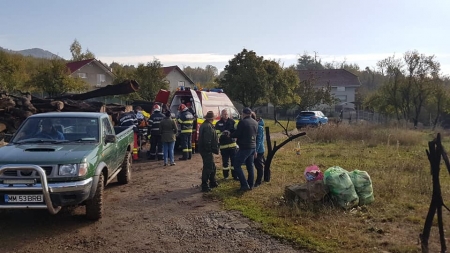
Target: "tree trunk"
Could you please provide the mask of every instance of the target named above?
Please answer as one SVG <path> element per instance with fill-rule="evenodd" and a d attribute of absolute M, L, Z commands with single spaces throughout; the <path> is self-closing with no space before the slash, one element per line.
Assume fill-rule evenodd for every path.
<path fill-rule="evenodd" d="M 305 132 L 301 132 L 297 134 L 291 136 L 290 135 L 288 139 L 284 140 L 281 144 L 277 145 L 275 141 L 273 148 L 271 143 L 270 136 L 270 132 L 269 127 L 266 127 L 266 138 L 268 149 L 268 155 L 265 163 L 264 174 L 264 181 L 266 182 L 270 182 L 271 173 L 270 171 L 271 163 L 274 157 L 276 152 L 282 147 L 291 141 L 299 137 L 306 135 L 306 133 Z"/>

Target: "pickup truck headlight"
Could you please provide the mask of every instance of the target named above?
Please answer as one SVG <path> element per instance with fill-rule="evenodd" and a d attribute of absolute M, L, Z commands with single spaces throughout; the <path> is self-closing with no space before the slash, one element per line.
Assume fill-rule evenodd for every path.
<path fill-rule="evenodd" d="M 87 163 L 82 163 L 78 164 L 67 164 L 61 165 L 59 166 L 58 175 L 61 176 L 82 176 L 86 175 L 87 171 Z"/>

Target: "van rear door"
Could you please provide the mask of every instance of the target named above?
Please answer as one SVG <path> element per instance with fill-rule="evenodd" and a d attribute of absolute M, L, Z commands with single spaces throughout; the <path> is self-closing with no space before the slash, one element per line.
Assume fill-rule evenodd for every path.
<path fill-rule="evenodd" d="M 191 89 L 190 91 L 191 93 L 194 104 L 194 108 L 198 118 L 203 119 L 203 112 L 201 103 L 199 98 L 196 92 L 196 91 Z"/>
<path fill-rule="evenodd" d="M 156 96 L 155 101 L 156 102 L 162 103 L 163 104 L 167 104 L 168 102 L 168 100 L 170 96 L 170 91 L 164 90 L 165 89 L 160 89 L 160 90 Z"/>

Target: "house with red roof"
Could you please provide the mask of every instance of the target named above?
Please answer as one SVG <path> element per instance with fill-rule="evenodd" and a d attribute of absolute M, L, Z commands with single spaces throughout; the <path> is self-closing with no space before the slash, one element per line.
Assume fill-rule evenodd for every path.
<path fill-rule="evenodd" d="M 90 89 L 94 89 L 104 87 L 113 83 L 114 78 L 114 74 L 112 73 L 111 69 L 96 59 L 93 58 L 85 60 L 72 62 L 66 64 L 70 71 L 71 76 L 80 78 L 90 85 Z"/>
<path fill-rule="evenodd" d="M 169 90 L 173 91 L 174 90 L 181 87 L 188 87 L 193 88 L 195 84 L 194 83 L 177 65 L 173 66 L 163 67 L 163 71 L 165 76 L 164 80 L 169 83 Z"/>

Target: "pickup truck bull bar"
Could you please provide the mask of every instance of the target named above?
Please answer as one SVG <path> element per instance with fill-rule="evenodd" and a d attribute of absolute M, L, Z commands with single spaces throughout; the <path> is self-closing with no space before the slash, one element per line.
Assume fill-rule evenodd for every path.
<path fill-rule="evenodd" d="M 31 205 L 27 204 L 17 205 L 0 205 L 0 209 L 47 209 L 52 214 L 57 214 L 61 210 L 61 206 L 55 207 L 53 205 L 50 196 L 50 192 L 53 191 L 48 185 L 46 174 L 44 168 L 43 170 L 40 166 L 27 164 L 16 164 L 14 165 L 8 165 L 0 166 L 0 175 L 6 170 L 16 169 L 20 169 L 22 171 L 35 171 L 39 174 L 40 178 L 40 184 L 19 184 L 21 183 L 13 184 L 0 184 L 0 191 L 18 191 L 16 192 L 25 191 L 41 191 L 43 194 L 45 204 L 35 204 Z M 18 178 L 17 182 L 21 181 Z"/>

